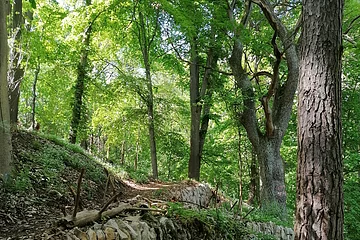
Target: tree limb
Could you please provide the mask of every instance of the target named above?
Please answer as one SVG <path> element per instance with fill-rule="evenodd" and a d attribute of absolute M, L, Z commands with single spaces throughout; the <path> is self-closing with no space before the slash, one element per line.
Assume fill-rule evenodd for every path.
<path fill-rule="evenodd" d="M 77 209 L 79 204 L 80 196 L 80 192 L 81 182 L 85 171 L 84 167 L 82 170 L 81 168 L 81 172 L 77 183 L 77 191 L 76 196 L 75 205 L 72 217 L 75 218 L 77 213 Z"/>
<path fill-rule="evenodd" d="M 353 25 L 355 22 L 356 21 L 359 19 L 360 19 L 360 15 L 356 17 L 350 22 L 350 23 L 346 30 L 344 31 L 343 35 L 345 35 L 349 33 L 349 32 L 353 27 Z"/>

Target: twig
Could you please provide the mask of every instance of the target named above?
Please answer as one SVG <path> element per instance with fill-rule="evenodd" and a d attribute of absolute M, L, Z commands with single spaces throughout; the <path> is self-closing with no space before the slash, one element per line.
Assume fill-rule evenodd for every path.
<path fill-rule="evenodd" d="M 166 210 L 161 209 L 147 208 L 142 208 L 134 207 L 130 207 L 123 210 L 132 210 L 147 211 L 161 212 L 164 213 L 168 211 Z"/>
<path fill-rule="evenodd" d="M 100 210 L 99 213 L 100 214 L 105 211 L 108 206 L 122 193 L 120 192 L 116 194 L 111 197 Z"/>
<path fill-rule="evenodd" d="M 243 218 L 244 219 L 256 208 L 252 208 Z"/>
<path fill-rule="evenodd" d="M 74 190 L 70 184 L 68 182 L 68 187 L 72 196 L 73 196 L 74 202 L 76 202 L 76 194 Z M 78 203 L 80 210 L 83 210 L 83 205 L 81 199 L 79 199 L 79 203 Z"/>
<path fill-rule="evenodd" d="M 360 19 L 360 15 L 358 16 L 353 19 L 352 20 L 349 25 L 347 29 L 345 30 L 343 34 L 345 35 L 349 33 L 349 31 L 353 28 L 353 24 L 354 24 L 356 20 Z"/>
<path fill-rule="evenodd" d="M 230 209 L 231 212 L 232 210 L 236 205 L 238 202 L 237 200 Z"/>
<path fill-rule="evenodd" d="M 85 171 L 84 167 L 81 171 L 80 177 L 79 177 L 77 185 L 77 191 L 75 203 L 75 206 L 72 217 L 75 218 L 76 216 L 78 206 L 80 197 L 80 192 L 81 182 Z"/>

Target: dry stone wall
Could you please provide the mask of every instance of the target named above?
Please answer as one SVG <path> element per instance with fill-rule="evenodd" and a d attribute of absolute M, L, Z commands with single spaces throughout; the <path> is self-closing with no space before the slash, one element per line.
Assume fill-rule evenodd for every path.
<path fill-rule="evenodd" d="M 177 219 L 166 217 L 160 214 L 153 214 L 148 212 L 144 213 L 138 212 L 137 215 L 129 215 L 127 214 L 122 217 L 113 218 L 106 221 L 102 220 L 103 224 L 96 223 L 89 227 L 83 228 L 74 228 L 70 230 L 64 230 L 52 235 L 45 234 L 42 239 L 93 240 L 170 240 L 174 239 L 181 240 L 196 240 L 205 239 L 209 240 L 230 239 L 256 240 L 260 238 L 255 233 L 261 233 L 271 235 L 280 240 L 291 240 L 295 237 L 292 229 L 278 226 L 272 223 L 264 223 L 248 222 L 244 224 L 244 228 L 235 233 L 239 236 L 229 236 L 230 233 L 224 236 L 217 232 L 214 227 L 210 227 L 206 224 L 200 221 L 186 222 L 182 222 Z M 176 200 L 188 203 L 188 207 L 206 207 L 210 205 L 210 200 L 214 197 L 211 189 L 208 184 L 197 183 L 173 193 Z M 130 198 L 129 203 L 138 205 L 142 202 L 140 195 L 131 200 Z"/>
<path fill-rule="evenodd" d="M 170 240 L 174 239 L 183 240 L 196 240 L 205 239 L 212 240 L 225 239 L 225 237 L 220 235 L 210 233 L 203 230 L 203 226 L 197 224 L 189 225 L 184 225 L 176 220 L 161 216 L 155 217 L 147 213 L 146 217 L 134 216 L 126 218 L 117 218 L 108 220 L 106 223 L 102 224 L 95 223 L 94 225 L 88 228 L 76 228 L 58 233 L 55 235 L 46 235 L 43 239 L 91 240 Z M 278 226 L 272 223 L 259 223 L 249 222 L 245 224 L 250 231 L 271 235 L 280 240 L 290 240 L 294 239 L 294 234 L 292 229 Z M 249 233 L 244 235 L 241 239 L 246 240 L 261 240 L 254 234 Z M 231 240 L 231 236 L 226 236 L 226 238 Z M 234 236 L 232 239 L 237 240 Z"/>
<path fill-rule="evenodd" d="M 246 222 L 246 227 L 254 232 L 256 232 L 271 235 L 275 237 L 279 240 L 293 240 L 294 238 L 294 233 L 293 229 L 275 225 L 275 224 L 270 222 L 268 223 L 250 222 Z"/>

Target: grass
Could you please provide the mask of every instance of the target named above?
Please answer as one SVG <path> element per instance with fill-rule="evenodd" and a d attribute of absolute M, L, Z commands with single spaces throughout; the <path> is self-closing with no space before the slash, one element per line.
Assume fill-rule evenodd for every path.
<path fill-rule="evenodd" d="M 102 183 L 106 181 L 106 177 L 102 166 L 99 161 L 92 157 L 77 145 L 71 144 L 62 139 L 52 135 L 29 132 L 19 132 L 15 135 L 21 136 L 16 140 L 15 159 L 16 159 L 14 169 L 13 178 L 7 181 L 4 186 L 7 190 L 11 191 L 20 192 L 42 188 L 61 190 L 68 188 L 63 184 L 62 177 L 66 172 L 70 168 L 80 171 L 82 168 L 86 168 L 86 178 L 98 183 Z"/>
<path fill-rule="evenodd" d="M 270 240 L 277 239 L 272 236 L 264 234 L 258 233 L 253 233 L 248 230 L 245 226 L 243 222 L 234 217 L 235 215 L 230 214 L 223 209 L 205 209 L 197 210 L 184 208 L 181 204 L 177 203 L 169 203 L 168 215 L 170 217 L 179 219 L 184 225 L 190 226 L 194 225 L 198 227 L 202 228 L 203 231 L 207 232 L 208 236 L 214 236 L 216 237 L 211 239 L 242 239 L 246 236 L 251 235 L 251 234 L 256 235 L 257 239 Z"/>

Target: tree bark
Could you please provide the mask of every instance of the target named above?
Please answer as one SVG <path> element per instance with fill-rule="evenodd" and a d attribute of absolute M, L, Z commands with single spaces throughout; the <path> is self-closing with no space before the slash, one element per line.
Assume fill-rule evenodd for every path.
<path fill-rule="evenodd" d="M 21 37 L 23 21 L 22 10 L 22 0 L 15 0 L 12 8 L 13 12 L 12 27 L 12 42 L 10 52 L 10 66 L 8 79 L 9 83 L 9 89 L 10 111 L 10 120 L 13 125 L 17 124 L 18 116 L 19 103 L 20 91 L 20 87 L 24 74 L 24 69 L 22 65 L 23 56 L 21 50 Z"/>
<path fill-rule="evenodd" d="M 241 126 L 239 125 L 237 126 L 238 134 L 238 165 L 239 169 L 238 173 L 239 181 L 239 201 L 238 205 L 239 209 L 239 215 L 242 216 L 243 197 L 243 183 L 242 179 L 243 173 L 243 167 L 242 150 L 241 145 L 242 141 Z"/>
<path fill-rule="evenodd" d="M 200 127 L 200 115 L 201 111 L 199 99 L 199 77 L 200 73 L 199 68 L 199 59 L 196 41 L 195 36 L 190 43 L 191 60 L 190 69 L 190 97 L 191 119 L 191 123 L 190 146 L 190 157 L 188 167 L 188 177 L 199 181 L 200 175 L 200 155 L 199 157 L 200 149 L 200 137 L 199 133 Z"/>
<path fill-rule="evenodd" d="M 190 79 L 190 96 L 191 118 L 190 157 L 188 167 L 188 177 L 199 181 L 202 154 L 209 123 L 210 117 L 211 99 L 213 90 L 211 86 L 213 80 L 212 69 L 216 68 L 218 57 L 213 47 L 210 47 L 207 54 L 207 60 L 205 69 L 203 75 L 201 87 L 200 86 L 200 71 L 199 67 L 200 63 L 200 59 L 197 47 L 198 43 L 196 38 L 193 38 L 191 42 Z"/>
<path fill-rule="evenodd" d="M 295 230 L 295 239 L 332 239 L 343 240 L 344 211 L 343 204 L 343 166 L 341 146 L 342 142 L 341 115 L 341 86 L 342 20 L 343 0 L 334 1 L 303 1 L 303 23 L 301 45 L 300 78 L 298 108 L 298 158 L 297 181 L 297 200 Z"/>
<path fill-rule="evenodd" d="M 257 160 L 257 157 L 254 148 L 252 147 L 251 159 L 250 166 L 250 177 L 249 196 L 247 202 L 249 205 L 253 205 L 255 202 L 258 203 L 260 202 L 260 195 L 259 188 L 260 190 L 259 176 Z"/>
<path fill-rule="evenodd" d="M 35 118 L 36 112 L 36 97 L 37 99 L 36 90 L 37 84 L 39 72 L 40 72 L 40 63 L 38 63 L 36 68 L 35 70 L 33 86 L 32 91 L 33 98 L 32 99 L 32 107 L 31 122 L 31 126 L 32 130 L 35 130 L 36 124 Z"/>
<path fill-rule="evenodd" d="M 77 67 L 77 78 L 75 86 L 74 99 L 72 113 L 72 117 L 70 127 L 69 138 L 69 142 L 75 144 L 76 142 L 79 127 L 82 115 L 83 103 L 83 98 L 85 87 L 85 81 L 87 76 L 88 56 L 91 36 L 92 28 L 92 23 L 90 23 L 86 30 L 84 35 L 82 48 L 81 51 L 80 61 Z M 86 2 L 86 6 L 90 6 L 92 1 L 88 0 Z"/>
<path fill-rule="evenodd" d="M 153 178 L 157 179 L 158 177 L 157 155 L 155 134 L 154 115 L 153 87 L 150 65 L 150 61 L 149 57 L 151 44 L 156 32 L 157 27 L 156 27 L 150 40 L 147 34 L 147 30 L 145 24 L 143 13 L 140 10 L 139 14 L 139 18 L 140 22 L 138 39 L 142 53 L 144 66 L 145 66 L 145 70 L 147 90 L 148 94 L 147 95 L 147 102 L 146 100 L 148 115 L 148 124 L 150 147 L 151 154 L 152 172 Z"/>
<path fill-rule="evenodd" d="M 260 168 L 260 177 L 262 185 L 261 184 L 260 200 L 262 207 L 273 207 L 273 202 L 278 203 L 283 209 L 279 210 L 285 210 L 286 206 L 286 200 L 285 177 L 284 170 L 283 161 L 280 154 L 280 149 L 282 137 L 278 136 L 278 137 L 269 138 L 266 136 L 261 136 L 258 147 L 256 150 L 258 157 Z"/>
<path fill-rule="evenodd" d="M 120 160 L 120 164 L 124 166 L 125 162 L 125 150 L 126 142 L 127 141 L 123 140 L 121 146 L 121 153 Z"/>
<path fill-rule="evenodd" d="M 270 87 L 267 97 L 273 96 L 273 106 L 264 110 L 272 113 L 266 115 L 266 123 L 271 122 L 272 128 L 267 128 L 265 133 L 261 132 L 258 123 L 254 88 L 247 74 L 242 65 L 243 56 L 243 46 L 240 40 L 240 34 L 241 28 L 246 26 L 246 20 L 250 14 L 246 11 L 241 22 L 242 26 L 236 25 L 233 14 L 234 12 L 233 6 L 229 5 L 228 13 L 230 21 L 235 24 L 234 35 L 234 42 L 232 54 L 229 61 L 237 86 L 241 91 L 243 98 L 244 109 L 240 115 L 240 121 L 244 127 L 258 157 L 260 168 L 260 175 L 262 184 L 261 189 L 261 203 L 262 207 L 273 207 L 273 203 L 279 206 L 281 211 L 286 209 L 286 200 L 285 181 L 283 161 L 280 155 L 280 148 L 282 140 L 288 125 L 292 109 L 294 95 L 297 87 L 298 77 L 298 61 L 293 34 L 289 34 L 286 28 L 280 20 L 275 14 L 274 10 L 269 2 L 265 0 L 253 0 L 262 10 L 269 23 L 275 32 L 275 37 L 278 36 L 283 45 L 288 71 L 287 79 L 283 84 L 279 84 L 273 89 Z M 249 11 L 251 6 L 245 8 Z M 275 68 L 273 76 L 277 73 Z M 273 82 L 277 79 L 273 77 Z"/>
<path fill-rule="evenodd" d="M 10 174 L 11 168 L 11 164 L 12 154 L 11 156 L 12 148 L 11 142 L 10 121 L 10 115 L 8 93 L 7 71 L 8 69 L 8 46 L 7 39 L 6 16 L 6 6 L 5 1 L 0 1 L 0 144 L 1 148 L 0 153 L 0 178 L 6 178 L 8 174 Z"/>

